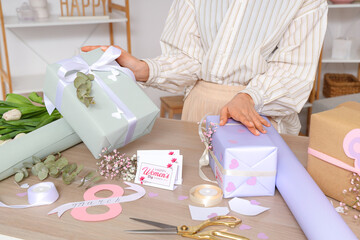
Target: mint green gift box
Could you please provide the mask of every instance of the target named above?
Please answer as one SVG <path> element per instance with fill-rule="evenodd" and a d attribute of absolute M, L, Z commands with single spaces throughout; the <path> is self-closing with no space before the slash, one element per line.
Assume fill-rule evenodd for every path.
<path fill-rule="evenodd" d="M 13 140 L 2 145 L 0 145 L 0 181 L 12 175 L 17 171 L 15 170 L 24 167 L 23 163 L 27 162 L 29 163 L 33 163 L 32 156 L 38 157 L 42 159 L 51 154 L 60 152 L 81 142 L 81 140 L 71 127 L 67 123 L 63 118 L 61 118 L 21 137 Z"/>
<path fill-rule="evenodd" d="M 121 51 L 111 46 L 105 53 L 99 49 L 86 53 L 82 53 L 74 58 L 62 61 L 48 66 L 46 76 L 44 88 L 44 93 L 49 100 L 55 105 L 69 124 L 79 136 L 91 152 L 95 158 L 99 158 L 101 153 L 104 148 L 111 150 L 119 148 L 150 132 L 157 116 L 160 111 L 148 97 L 136 82 L 136 81 L 123 72 L 123 70 L 115 71 L 104 68 L 105 70 L 95 70 L 91 67 L 105 61 L 101 60 L 109 54 L 111 59 L 106 61 L 110 67 L 120 67 L 114 60 L 120 55 Z M 77 97 L 76 89 L 72 81 L 74 80 L 77 71 L 94 74 L 96 79 L 92 82 L 92 87 L 90 95 L 94 97 L 95 104 L 86 107 Z M 129 118 L 125 110 L 131 113 L 136 119 L 136 123 L 132 134 Z M 108 90 L 110 89 L 117 100 L 121 102 L 126 109 L 118 107 Z M 68 71 L 65 75 L 69 80 L 68 84 L 63 84 L 65 80 L 58 73 Z M 89 66 L 83 67 L 78 67 L 77 64 L 83 61 Z M 108 53 L 113 50 L 113 54 Z M 87 71 L 91 68 L 91 72 Z"/>

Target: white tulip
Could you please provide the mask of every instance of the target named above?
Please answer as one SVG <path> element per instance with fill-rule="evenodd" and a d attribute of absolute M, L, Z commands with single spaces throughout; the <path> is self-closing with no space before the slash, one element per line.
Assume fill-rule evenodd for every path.
<path fill-rule="evenodd" d="M 11 110 L 10 110 L 4 113 L 2 117 L 4 119 L 7 121 L 14 120 L 19 120 L 21 117 L 21 112 L 17 109 L 13 109 Z"/>
<path fill-rule="evenodd" d="M 24 133 L 20 133 L 18 134 L 13 138 L 15 139 L 19 138 L 27 134 Z"/>

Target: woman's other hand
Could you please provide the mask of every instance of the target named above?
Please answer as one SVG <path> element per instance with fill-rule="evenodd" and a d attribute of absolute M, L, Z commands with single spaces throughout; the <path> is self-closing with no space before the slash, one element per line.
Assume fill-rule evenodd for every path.
<path fill-rule="evenodd" d="M 133 56 L 129 53 L 120 47 L 118 46 L 113 46 L 121 50 L 121 56 L 115 60 L 120 64 L 120 66 L 128 68 L 133 72 L 137 81 L 145 82 L 148 80 L 149 76 L 149 68 L 146 62 L 140 60 Z M 104 51 L 105 51 L 111 46 L 105 45 L 97 45 L 93 46 L 85 46 L 80 49 L 84 52 L 86 52 L 91 51 L 95 49 L 100 48 Z"/>

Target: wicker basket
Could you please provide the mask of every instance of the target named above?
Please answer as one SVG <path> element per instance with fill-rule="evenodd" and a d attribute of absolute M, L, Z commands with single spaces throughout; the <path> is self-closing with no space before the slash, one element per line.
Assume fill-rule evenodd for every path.
<path fill-rule="evenodd" d="M 324 80 L 323 95 L 326 97 L 332 97 L 350 94 L 359 93 L 360 91 L 360 81 L 354 76 L 350 74 L 338 74 L 328 73 L 324 75 Z"/>

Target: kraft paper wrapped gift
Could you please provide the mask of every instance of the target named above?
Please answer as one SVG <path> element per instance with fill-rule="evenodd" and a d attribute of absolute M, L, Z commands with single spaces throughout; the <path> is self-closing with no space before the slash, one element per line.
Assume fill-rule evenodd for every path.
<path fill-rule="evenodd" d="M 212 143 L 213 151 L 210 151 L 209 157 L 210 165 L 214 173 L 219 186 L 222 188 L 225 198 L 255 196 L 272 196 L 275 192 L 275 183 L 277 163 L 277 148 L 272 141 L 269 134 L 263 134 L 256 136 L 249 132 L 247 128 L 238 122 L 231 119 L 230 118 L 225 126 L 218 126 L 219 120 L 219 116 L 207 116 L 206 121 L 207 126 L 211 121 L 217 125 L 216 131 L 212 136 Z"/>
<path fill-rule="evenodd" d="M 21 169 L 25 162 L 33 163 L 32 156 L 36 156 L 40 158 L 43 158 L 53 153 L 60 152 L 81 142 L 81 140 L 71 127 L 67 123 L 63 118 L 42 127 L 19 138 L 6 143 L 0 146 L 0 181 L 14 174 L 16 168 Z"/>
<path fill-rule="evenodd" d="M 126 74 L 130 70 L 121 68 L 114 60 L 120 56 L 121 52 L 118 48 L 110 47 L 105 53 L 99 49 L 86 53 L 82 53 L 78 56 L 48 66 L 45 82 L 44 92 L 49 101 L 54 104 L 64 117 L 69 124 L 80 137 L 96 159 L 100 156 L 102 149 L 106 147 L 110 150 L 121 147 L 134 140 L 150 132 L 158 114 L 159 110 L 138 85 L 135 80 L 130 77 L 132 73 Z M 77 94 L 73 82 L 78 71 L 80 71 L 86 74 L 91 73 L 96 76 L 93 82 L 90 96 L 93 96 L 96 103 L 87 107 L 77 98 Z M 47 101 L 47 106 L 51 109 L 51 104 Z"/>
<path fill-rule="evenodd" d="M 307 169 L 310 174 L 315 181 L 326 195 L 335 199 L 346 203 L 351 206 L 356 202 L 356 194 L 349 193 L 348 189 L 355 187 L 350 183 L 353 173 L 360 173 L 360 103 L 354 102 L 346 102 L 333 109 L 315 114 L 311 116 L 309 149 Z M 346 189 L 347 193 L 342 192 Z"/>

